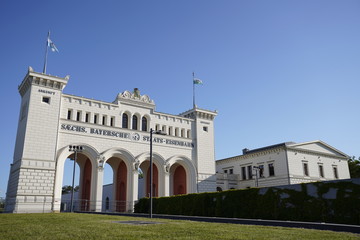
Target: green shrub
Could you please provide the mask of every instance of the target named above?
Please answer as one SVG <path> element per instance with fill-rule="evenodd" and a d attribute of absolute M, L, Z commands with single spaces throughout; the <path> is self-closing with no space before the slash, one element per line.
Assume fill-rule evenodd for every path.
<path fill-rule="evenodd" d="M 352 224 L 360 224 L 360 188 L 359 179 L 351 181 L 347 180 L 343 181 L 323 182 L 284 186 L 280 187 L 258 188 L 254 188 L 239 190 L 231 190 L 220 192 L 204 193 L 155 198 L 153 200 L 153 212 L 160 214 L 219 217 L 287 220 L 325 222 Z M 135 212 L 149 213 L 149 198 L 143 198 L 138 201 L 135 206 Z"/>

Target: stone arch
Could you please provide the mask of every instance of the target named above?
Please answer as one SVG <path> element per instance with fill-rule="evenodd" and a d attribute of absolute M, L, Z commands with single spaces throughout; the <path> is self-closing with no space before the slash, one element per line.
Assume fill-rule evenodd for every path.
<path fill-rule="evenodd" d="M 131 210 L 130 203 L 134 201 L 133 190 L 135 183 L 137 186 L 137 174 L 134 174 L 135 164 L 135 159 L 133 155 L 128 151 L 122 148 L 112 148 L 103 152 L 102 154 L 104 161 L 103 165 L 111 159 L 114 158 L 120 159 L 122 161 L 118 161 L 109 163 L 112 168 L 114 174 L 113 181 L 113 197 L 112 201 L 118 202 L 119 200 L 126 203 L 120 203 L 119 207 L 116 203 L 116 211 L 124 211 Z"/>
<path fill-rule="evenodd" d="M 97 176 L 97 171 L 96 170 L 98 166 L 98 160 L 99 152 L 95 148 L 88 144 L 82 143 L 72 143 L 58 150 L 57 154 L 56 163 L 56 172 L 54 192 L 54 202 L 53 211 L 60 211 L 61 197 L 62 193 L 62 187 L 64 171 L 65 160 L 72 154 L 69 150 L 70 145 L 79 145 L 83 146 L 83 151 L 80 153 L 84 155 L 90 160 L 92 167 L 92 171 L 91 169 L 92 174 L 91 181 L 93 183 L 91 189 L 91 194 L 90 199 L 94 201 L 95 193 L 94 189 L 96 188 L 95 180 Z"/>
<path fill-rule="evenodd" d="M 157 172 L 158 182 L 154 185 L 156 185 L 157 193 L 158 196 L 166 196 L 165 171 L 166 162 L 164 158 L 159 154 L 157 153 L 153 153 L 153 158 L 152 156 L 153 164 L 156 166 L 157 170 L 153 170 L 154 172 L 153 173 Z M 147 161 L 149 161 L 150 157 L 150 152 L 146 152 L 141 154 L 136 157 L 136 160 L 139 166 L 140 166 Z M 142 169 L 144 172 L 145 185 L 143 190 L 140 189 L 140 191 L 147 191 L 149 187 L 147 187 L 148 185 L 146 180 L 148 180 L 148 174 L 147 176 L 149 165 L 149 164 L 146 165 L 147 169 Z"/>
<path fill-rule="evenodd" d="M 176 155 L 166 160 L 166 165 L 168 166 L 170 177 L 170 181 L 169 185 L 170 189 L 169 190 L 170 195 L 174 195 L 173 183 L 174 185 L 174 178 L 173 180 L 175 168 L 179 165 L 184 168 L 186 175 L 186 193 L 193 193 L 197 192 L 197 176 L 196 169 L 193 163 L 190 159 L 185 156 L 180 155 Z"/>

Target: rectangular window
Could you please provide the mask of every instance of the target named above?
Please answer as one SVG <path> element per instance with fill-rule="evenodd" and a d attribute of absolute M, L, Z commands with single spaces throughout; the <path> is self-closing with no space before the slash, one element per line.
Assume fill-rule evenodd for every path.
<path fill-rule="evenodd" d="M 97 124 L 98 118 L 98 114 L 95 114 L 94 117 L 94 124 Z"/>
<path fill-rule="evenodd" d="M 233 169 L 229 169 L 229 174 L 233 174 Z"/>
<path fill-rule="evenodd" d="M 271 164 L 268 164 L 269 170 L 269 176 L 275 176 L 274 168 L 274 164 L 273 163 L 269 163 Z"/>
<path fill-rule="evenodd" d="M 77 111 L 76 121 L 80 121 L 81 119 L 81 112 L 79 111 Z"/>
<path fill-rule="evenodd" d="M 208 127 L 204 126 L 203 129 L 203 131 L 208 132 Z"/>
<path fill-rule="evenodd" d="M 106 125 L 107 121 L 107 117 L 105 116 L 103 116 L 102 119 L 102 125 Z"/>
<path fill-rule="evenodd" d="M 319 174 L 321 178 L 325 178 L 324 177 L 323 165 L 319 165 Z"/>
<path fill-rule="evenodd" d="M 242 179 L 245 180 L 246 180 L 246 168 L 244 167 L 241 168 L 242 172 Z"/>
<path fill-rule="evenodd" d="M 305 176 L 309 176 L 308 168 L 308 164 L 307 163 L 303 163 L 303 168 L 304 174 Z"/>
<path fill-rule="evenodd" d="M 262 178 L 264 177 L 264 165 L 259 165 L 259 177 Z"/>
<path fill-rule="evenodd" d="M 115 120 L 114 119 L 116 118 L 112 117 L 111 116 L 110 122 L 110 126 L 112 126 L 113 128 Z"/>
<path fill-rule="evenodd" d="M 252 166 L 247 166 L 248 174 L 248 178 L 251 179 L 254 177 L 251 175 L 253 175 L 252 172 Z"/>
<path fill-rule="evenodd" d="M 337 167 L 335 166 L 333 167 L 334 177 L 336 179 L 338 179 L 338 174 Z"/>
<path fill-rule="evenodd" d="M 72 110 L 68 110 L 67 117 L 68 120 L 71 120 L 72 114 Z"/>
<path fill-rule="evenodd" d="M 50 104 L 50 97 L 43 97 L 42 100 L 42 102 L 49 104 Z"/>
<path fill-rule="evenodd" d="M 86 112 L 85 118 L 85 122 L 89 122 L 89 115 L 91 114 L 87 113 Z"/>
<path fill-rule="evenodd" d="M 227 174 L 228 172 L 228 170 L 224 170 L 224 173 Z"/>

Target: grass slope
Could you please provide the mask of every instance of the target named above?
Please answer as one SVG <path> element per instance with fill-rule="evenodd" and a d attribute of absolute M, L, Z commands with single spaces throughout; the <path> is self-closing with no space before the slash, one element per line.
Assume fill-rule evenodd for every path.
<path fill-rule="evenodd" d="M 160 219 L 135 218 L 118 216 L 67 213 L 57 214 L 0 214 L 0 239 L 88 239 L 178 239 L 197 239 L 201 240 L 214 239 L 287 239 L 333 239 L 360 239 L 360 235 L 348 233 L 303 229 L 275 227 L 269 227 L 229 224 L 196 222 L 188 221 L 180 221 Z M 164 224 L 142 225 L 130 225 L 114 223 L 114 221 L 134 221 L 154 221 L 163 223 Z"/>

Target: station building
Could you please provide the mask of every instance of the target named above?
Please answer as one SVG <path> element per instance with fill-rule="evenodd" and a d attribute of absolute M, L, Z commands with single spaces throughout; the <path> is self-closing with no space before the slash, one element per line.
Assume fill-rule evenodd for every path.
<path fill-rule="evenodd" d="M 113 170 L 112 201 L 116 202 L 113 211 L 132 211 L 134 203 L 138 198 L 138 191 L 148 197 L 150 190 L 149 182 L 150 130 L 161 131 L 167 135 L 153 135 L 153 196 L 167 196 L 216 190 L 216 182 L 214 148 L 214 119 L 218 112 L 201 109 L 195 106 L 191 109 L 178 115 L 156 112 L 154 102 L 148 95 L 141 95 L 138 89 L 119 93 L 111 103 L 63 93 L 64 89 L 68 83 L 70 77 L 63 78 L 35 72 L 30 66 L 28 72 L 18 88 L 21 98 L 20 113 L 13 161 L 11 165 L 6 197 L 5 212 L 56 212 L 60 210 L 65 159 L 74 158 L 74 152 L 69 152 L 69 146 L 81 146 L 83 150 L 77 153 L 77 163 L 80 169 L 79 196 L 82 202 L 81 211 L 101 211 L 102 204 L 104 165 L 109 164 Z M 138 180 L 139 169 L 143 172 L 145 182 L 140 190 Z"/>
<path fill-rule="evenodd" d="M 240 155 L 216 161 L 217 181 L 217 191 L 232 189 L 241 189 L 253 187 L 268 187 L 321 181 L 325 181 L 343 179 L 350 179 L 348 163 L 349 156 L 333 147 L 321 141 L 317 140 L 315 141 L 300 143 L 288 142 L 269 146 L 251 150 L 245 148 L 242 155 Z"/>

